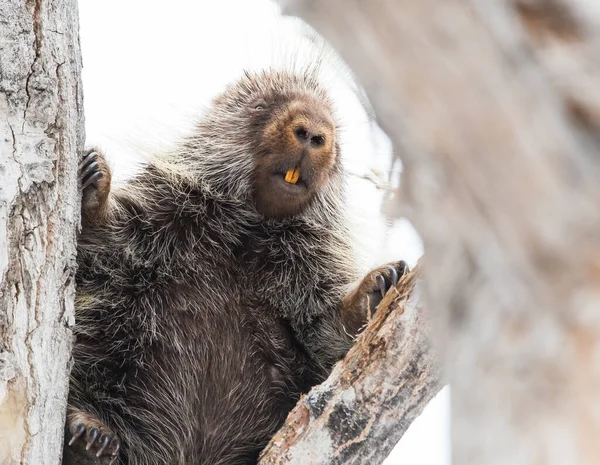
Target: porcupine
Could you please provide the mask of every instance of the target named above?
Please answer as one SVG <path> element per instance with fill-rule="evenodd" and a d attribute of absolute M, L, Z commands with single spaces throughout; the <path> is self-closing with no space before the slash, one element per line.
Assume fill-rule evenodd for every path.
<path fill-rule="evenodd" d="M 101 151 L 88 149 L 80 167 L 82 195 L 82 230 L 79 237 L 75 337 L 63 464 L 110 462 L 132 465 L 189 464 L 252 464 L 303 393 L 326 378 L 335 362 L 344 356 L 374 308 L 407 268 L 402 261 L 379 267 L 361 279 L 350 239 L 344 196 L 345 178 L 332 102 L 313 74 L 268 70 L 246 74 L 217 98 L 192 131 L 171 153 L 153 160 L 121 188 L 111 190 L 111 172 Z"/>

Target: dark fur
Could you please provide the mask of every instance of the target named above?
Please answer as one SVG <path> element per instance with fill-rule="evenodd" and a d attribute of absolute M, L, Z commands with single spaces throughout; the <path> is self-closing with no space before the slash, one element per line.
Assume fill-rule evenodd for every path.
<path fill-rule="evenodd" d="M 257 75 L 248 75 L 217 99 L 191 136 L 174 154 L 150 164 L 123 188 L 108 195 L 110 173 L 101 154 L 96 171 L 104 171 L 104 177 L 84 190 L 84 225 L 78 245 L 76 328 L 67 441 L 82 414 L 96 418 L 122 442 L 119 463 L 135 465 L 184 464 L 252 464 L 303 392 L 326 378 L 334 362 L 343 357 L 366 318 L 367 295 L 374 299 L 375 272 L 348 294 L 358 276 L 345 220 L 342 170 L 331 109 L 326 95 L 310 75 L 300 76 L 267 72 Z M 303 185 L 293 192 L 277 194 L 277 179 L 271 177 L 273 168 L 285 172 L 291 162 L 302 165 Z M 299 118 L 328 142 L 312 148 L 298 145 L 291 132 Z M 66 458 L 64 463 L 81 463 Z"/>

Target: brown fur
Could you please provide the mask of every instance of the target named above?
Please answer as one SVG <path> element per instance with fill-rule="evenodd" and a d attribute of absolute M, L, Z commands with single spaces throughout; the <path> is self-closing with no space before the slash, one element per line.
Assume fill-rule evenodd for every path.
<path fill-rule="evenodd" d="M 131 465 L 222 464 L 252 464 L 303 392 L 326 378 L 333 364 L 345 354 L 376 304 L 405 265 L 384 266 L 360 281 L 345 220 L 344 178 L 334 116 L 329 100 L 313 76 L 266 72 L 244 77 L 217 99 L 189 138 L 173 153 L 155 160 L 122 189 L 110 191 L 110 171 L 102 154 L 87 157 L 83 163 L 83 228 L 79 241 L 74 364 L 69 401 L 70 410 L 66 441 L 82 424 L 86 431 L 74 445 L 91 443 L 90 450 L 98 450 L 97 439 L 89 434 L 95 428 L 113 432 L 121 442 L 118 463 Z M 283 177 L 288 169 L 300 166 L 299 185 L 286 185 Z M 63 464 L 79 463 L 70 449 Z"/>

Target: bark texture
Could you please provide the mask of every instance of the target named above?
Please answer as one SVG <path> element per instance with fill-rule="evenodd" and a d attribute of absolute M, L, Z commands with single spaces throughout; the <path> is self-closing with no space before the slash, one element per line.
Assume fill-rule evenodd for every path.
<path fill-rule="evenodd" d="M 79 201 L 77 193 L 77 156 L 83 145 L 83 112 L 80 76 L 81 64 L 78 36 L 77 4 L 75 0 L 0 0 L 0 414 L 0 464 L 59 464 L 61 453 L 68 384 L 68 363 L 70 355 L 73 312 L 76 231 L 79 220 Z"/>
<path fill-rule="evenodd" d="M 291 464 L 304 465 L 380 464 L 384 460 L 412 422 L 442 386 L 436 360 L 429 343 L 426 316 L 420 299 L 422 283 L 417 280 L 417 273 L 413 272 L 401 279 L 395 292 L 390 292 L 382 302 L 374 318 L 342 362 L 337 364 L 329 378 L 302 398 L 288 417 L 286 423 L 264 451 L 260 461 L 261 465 Z"/>
<path fill-rule="evenodd" d="M 436 315 L 436 341 L 440 342 L 451 387 L 453 464 L 521 465 L 530 464 L 560 465 L 569 464 L 591 465 L 600 463 L 600 313 L 600 8 L 597 2 L 582 0 L 443 0 L 383 0 L 366 2 L 357 0 L 287 0 L 287 11 L 303 17 L 336 46 L 366 87 L 378 117 L 405 163 L 404 189 L 413 222 L 423 237 L 426 253 L 424 272 L 428 308 Z"/>

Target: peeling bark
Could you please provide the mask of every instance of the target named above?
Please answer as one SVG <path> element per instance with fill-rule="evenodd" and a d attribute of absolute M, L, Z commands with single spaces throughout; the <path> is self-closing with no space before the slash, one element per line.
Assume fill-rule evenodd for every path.
<path fill-rule="evenodd" d="M 73 312 L 76 231 L 79 220 L 79 202 L 77 192 L 77 156 L 83 145 L 83 112 L 80 76 L 81 64 L 78 36 L 77 6 L 75 1 L 41 0 L 30 1 L 0 0 L 0 336 L 0 464 L 58 464 L 60 460 L 68 384 L 68 363 L 70 356 Z"/>
<path fill-rule="evenodd" d="M 600 463 L 600 281 L 600 11 L 597 2 L 582 0 L 443 0 L 366 1 L 353 0 L 287 0 L 288 11 L 303 17 L 338 48 L 365 87 L 380 121 L 405 163 L 404 188 L 413 222 L 424 240 L 427 308 L 435 315 L 435 339 L 440 345 L 452 390 L 453 464 L 552 465 Z"/>
<path fill-rule="evenodd" d="M 302 398 L 288 417 L 285 425 L 273 439 L 263 453 L 259 465 L 294 464 L 302 465 L 353 464 L 378 464 L 384 460 L 412 422 L 442 386 L 436 361 L 427 338 L 427 322 L 420 298 L 422 283 L 417 280 L 417 274 L 413 272 L 401 280 L 395 292 L 390 292 L 382 302 L 374 318 L 342 362 L 337 364 L 329 378 Z"/>

